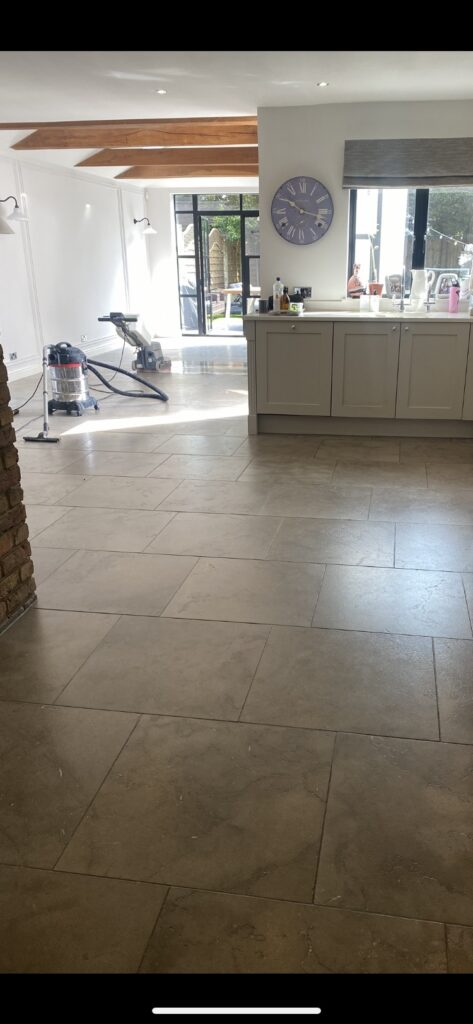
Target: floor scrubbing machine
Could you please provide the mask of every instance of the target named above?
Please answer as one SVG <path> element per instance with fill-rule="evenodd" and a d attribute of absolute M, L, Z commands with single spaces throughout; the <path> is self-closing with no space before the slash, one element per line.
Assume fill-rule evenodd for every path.
<path fill-rule="evenodd" d="M 132 363 L 132 369 L 137 370 L 157 372 L 171 372 L 171 360 L 164 356 L 160 342 L 146 337 L 140 331 L 132 329 L 129 325 L 138 321 L 138 314 L 125 314 L 121 312 L 112 312 L 97 319 L 101 322 L 112 322 L 119 337 L 137 349 L 136 359 Z"/>

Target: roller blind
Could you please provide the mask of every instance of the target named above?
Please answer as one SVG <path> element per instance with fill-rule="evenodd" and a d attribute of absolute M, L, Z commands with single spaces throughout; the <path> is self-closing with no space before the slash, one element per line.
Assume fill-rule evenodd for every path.
<path fill-rule="evenodd" d="M 428 139 L 346 140 L 345 145 L 343 183 L 343 188 L 380 187 L 423 187 L 459 185 L 473 185 L 473 137 L 466 138 Z"/>

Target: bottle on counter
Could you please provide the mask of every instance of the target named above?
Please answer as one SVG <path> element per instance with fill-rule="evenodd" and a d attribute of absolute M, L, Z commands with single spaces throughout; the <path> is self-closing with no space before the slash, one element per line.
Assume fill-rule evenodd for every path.
<path fill-rule="evenodd" d="M 280 313 L 289 313 L 290 301 L 288 290 L 285 286 L 283 289 L 283 294 L 280 300 Z"/>
<path fill-rule="evenodd" d="M 448 309 L 449 313 L 457 313 L 459 308 L 460 285 L 459 285 L 458 280 L 455 284 L 450 287 L 449 292 L 449 304 Z"/>
<path fill-rule="evenodd" d="M 280 277 L 277 277 L 273 285 L 273 313 L 280 313 L 281 309 L 281 300 L 283 293 L 284 287 Z"/>

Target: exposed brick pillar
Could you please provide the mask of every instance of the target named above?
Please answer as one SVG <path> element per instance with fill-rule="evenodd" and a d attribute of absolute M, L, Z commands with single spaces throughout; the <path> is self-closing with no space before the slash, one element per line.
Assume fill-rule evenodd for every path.
<path fill-rule="evenodd" d="M 13 414 L 10 405 L 10 394 L 7 382 L 7 371 L 3 359 L 3 350 L 0 345 L 0 633 L 35 600 L 35 585 L 26 518 L 26 512 L 23 502 L 23 493 L 20 483 L 20 470 L 18 464 L 18 453 L 15 445 L 16 435 L 12 426 Z"/>

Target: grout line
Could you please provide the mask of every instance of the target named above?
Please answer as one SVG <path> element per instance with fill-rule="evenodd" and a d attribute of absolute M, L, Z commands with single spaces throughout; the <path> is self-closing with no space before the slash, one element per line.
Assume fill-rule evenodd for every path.
<path fill-rule="evenodd" d="M 171 886 L 168 886 L 154 923 L 152 927 L 148 938 L 144 946 L 144 951 L 135 973 L 139 974 L 151 942 L 166 904 Z"/>
<path fill-rule="evenodd" d="M 311 620 L 311 628 L 317 628 L 314 625 L 314 621 L 323 586 L 327 572 L 328 565 L 326 563 L 324 566 L 324 571 L 322 577 L 319 590 L 317 596 Z"/>
<path fill-rule="evenodd" d="M 67 842 L 58 857 L 51 870 L 55 870 L 61 859 L 76 835 L 79 828 L 86 817 L 91 807 L 108 778 L 116 762 L 142 719 L 142 715 L 137 714 L 136 720 L 105 774 L 80 818 L 72 832 Z"/>
<path fill-rule="evenodd" d="M 273 627 L 271 626 L 266 637 L 262 648 L 261 653 L 256 666 L 253 674 L 245 697 L 236 722 L 241 722 L 241 717 L 244 711 L 246 704 L 248 698 L 258 671 L 260 664 L 262 660 L 272 633 Z"/>
<path fill-rule="evenodd" d="M 190 889 L 194 893 L 203 893 L 211 895 L 235 897 L 242 900 L 265 901 L 276 904 L 293 905 L 310 909 L 330 911 L 335 914 L 342 912 L 365 916 L 389 918 L 394 920 L 411 921 L 435 925 L 470 928 L 471 925 L 456 921 L 447 921 L 430 918 L 409 917 L 405 915 L 397 915 L 384 911 L 365 910 L 346 906 L 331 906 L 310 901 L 283 897 L 269 896 L 262 896 L 248 893 L 208 888 L 191 884 L 165 882 L 111 875 L 102 875 L 79 871 L 65 870 L 61 868 L 50 868 L 36 865 L 22 864 L 4 861 L 0 861 L 2 867 L 39 872 L 60 874 L 72 877 L 79 877 L 124 882 L 140 883 L 151 886 L 166 887 L 168 891 L 163 902 L 167 902 L 167 897 L 171 889 Z"/>
<path fill-rule="evenodd" d="M 65 707 L 71 705 L 62 705 L 57 703 L 59 699 L 81 670 L 87 663 L 92 655 L 106 638 L 114 627 L 120 620 L 121 616 L 117 614 L 115 622 L 110 622 L 106 631 L 89 652 L 68 681 L 65 684 L 58 693 L 54 699 L 51 706 L 61 706 Z M 78 614 L 73 612 L 69 614 Z"/>
<path fill-rule="evenodd" d="M 321 860 L 322 853 L 322 849 L 328 806 L 330 792 L 330 788 L 333 772 L 334 762 L 336 751 L 338 732 L 335 735 L 330 764 L 330 767 L 325 804 L 323 815 L 320 838 L 314 877 L 314 882 L 312 892 L 312 902 L 315 906 L 315 895 L 317 882 Z"/>
<path fill-rule="evenodd" d="M 461 573 L 462 586 L 467 610 L 470 623 L 471 631 L 473 636 L 473 621 L 472 616 L 473 612 L 471 612 L 466 592 L 464 577 L 465 573 Z"/>
<path fill-rule="evenodd" d="M 434 681 L 436 700 L 437 719 L 438 727 L 438 736 L 440 741 L 442 742 L 441 720 L 440 715 L 440 709 L 438 691 L 437 673 L 436 658 L 435 648 L 434 637 L 432 637 L 432 655 L 433 665 Z"/>

